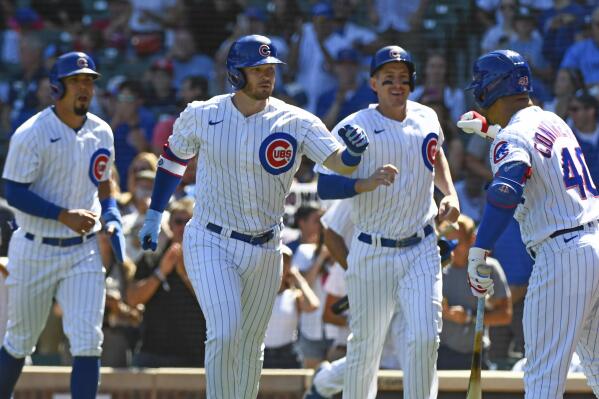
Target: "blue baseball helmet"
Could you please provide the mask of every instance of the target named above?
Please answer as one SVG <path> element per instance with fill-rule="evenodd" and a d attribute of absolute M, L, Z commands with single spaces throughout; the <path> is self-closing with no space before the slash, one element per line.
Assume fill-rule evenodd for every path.
<path fill-rule="evenodd" d="M 52 91 L 52 95 L 55 99 L 59 99 L 63 97 L 65 93 L 65 87 L 62 81 L 63 78 L 78 74 L 87 74 L 91 75 L 96 79 L 101 76 L 96 70 L 96 66 L 92 58 L 83 52 L 69 52 L 58 57 L 50 71 L 49 78 Z"/>
<path fill-rule="evenodd" d="M 524 57 L 512 50 L 496 50 L 482 56 L 474 63 L 473 70 L 473 80 L 466 90 L 472 90 L 477 105 L 483 108 L 488 108 L 499 98 L 516 94 L 533 92 L 530 67 Z"/>
<path fill-rule="evenodd" d="M 229 81 L 236 91 L 242 89 L 246 83 L 246 78 L 241 68 L 250 67 L 267 64 L 284 64 L 284 62 L 277 58 L 277 49 L 268 37 L 258 35 L 249 35 L 240 38 L 231 45 L 227 58 L 226 63 Z"/>
<path fill-rule="evenodd" d="M 370 72 L 371 77 L 384 65 L 390 62 L 402 62 L 407 65 L 410 75 L 410 90 L 414 91 L 416 75 L 415 67 L 410 54 L 402 48 L 398 46 L 387 46 L 378 50 L 373 57 L 371 61 Z"/>

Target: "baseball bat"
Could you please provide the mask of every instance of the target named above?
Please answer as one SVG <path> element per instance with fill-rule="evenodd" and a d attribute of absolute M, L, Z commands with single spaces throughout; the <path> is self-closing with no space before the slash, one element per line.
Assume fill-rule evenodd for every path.
<path fill-rule="evenodd" d="M 474 348 L 473 351 L 470 377 L 468 387 L 466 399 L 482 399 L 481 371 L 482 363 L 482 343 L 484 322 L 485 301 L 485 297 L 479 297 L 477 301 L 477 310 L 475 326 Z"/>

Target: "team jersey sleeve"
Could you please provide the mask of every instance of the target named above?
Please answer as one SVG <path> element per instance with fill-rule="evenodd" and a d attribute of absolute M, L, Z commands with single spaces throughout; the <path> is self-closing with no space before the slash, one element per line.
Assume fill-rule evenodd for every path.
<path fill-rule="evenodd" d="M 321 222 L 325 228 L 327 228 L 344 237 L 348 236 L 350 234 L 354 227 L 351 221 L 351 204 L 349 200 L 342 200 L 337 202 L 330 208 L 329 208 L 321 218 Z"/>
<path fill-rule="evenodd" d="M 168 141 L 169 149 L 178 157 L 182 159 L 189 159 L 196 155 L 199 149 L 200 145 L 197 133 L 199 128 L 200 128 L 196 114 L 197 110 L 197 106 L 195 106 L 191 102 L 179 116 L 175 122 L 173 128 L 173 132 Z"/>
<path fill-rule="evenodd" d="M 330 270 L 329 275 L 325 283 L 324 287 L 325 293 L 338 297 L 342 297 L 346 295 L 347 291 L 344 278 L 345 271 L 339 264 L 335 264 Z"/>
<path fill-rule="evenodd" d="M 311 121 L 306 129 L 305 136 L 302 145 L 302 152 L 317 164 L 321 164 L 330 156 L 342 146 L 329 131 L 323 123 L 318 119 L 316 118 L 312 121 Z"/>
<path fill-rule="evenodd" d="M 39 142 L 34 136 L 32 131 L 22 131 L 14 134 L 10 141 L 8 153 L 5 164 L 2 178 L 20 183 L 31 183 L 37 179 L 40 173 L 41 157 L 39 153 Z"/>
<path fill-rule="evenodd" d="M 338 134 L 338 130 L 343 126 L 346 125 L 345 120 L 343 120 L 336 125 L 331 132 L 331 135 L 338 145 L 340 149 L 343 142 L 341 138 Z M 332 175 L 337 173 L 327 168 L 321 163 L 316 163 L 314 170 L 317 173 Z"/>
<path fill-rule="evenodd" d="M 493 174 L 496 174 L 500 167 L 505 164 L 519 161 L 531 166 L 531 158 L 528 144 L 523 138 L 509 131 L 502 131 L 492 143 L 489 156 Z"/>

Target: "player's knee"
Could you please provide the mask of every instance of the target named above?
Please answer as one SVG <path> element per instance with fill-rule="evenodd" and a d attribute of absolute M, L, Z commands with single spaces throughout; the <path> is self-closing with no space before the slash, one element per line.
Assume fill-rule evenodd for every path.
<path fill-rule="evenodd" d="M 34 352 L 35 348 L 36 339 L 28 335 L 21 336 L 17 336 L 7 333 L 5 338 L 3 347 L 6 349 L 7 353 L 16 358 L 24 358 L 31 355 Z"/>
<path fill-rule="evenodd" d="M 73 356 L 96 357 L 101 356 L 102 351 L 102 347 L 103 335 L 100 331 L 83 339 L 80 337 L 77 339 L 72 339 L 69 336 L 69 340 L 71 343 L 71 353 Z"/>
<path fill-rule="evenodd" d="M 438 335 L 424 334 L 416 334 L 413 340 L 413 344 L 414 350 L 416 354 L 421 354 L 432 353 L 438 349 L 440 341 Z"/>
<path fill-rule="evenodd" d="M 234 328 L 228 328 L 217 331 L 210 335 L 207 340 L 207 344 L 215 344 L 217 347 L 225 349 L 226 348 L 236 348 L 238 345 L 240 334 L 240 329 Z"/>

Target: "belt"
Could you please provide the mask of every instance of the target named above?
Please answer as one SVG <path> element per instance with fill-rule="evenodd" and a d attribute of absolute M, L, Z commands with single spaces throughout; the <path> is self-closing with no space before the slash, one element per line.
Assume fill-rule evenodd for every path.
<path fill-rule="evenodd" d="M 250 235 L 242 233 L 235 231 L 231 231 L 230 237 L 253 245 L 261 245 L 271 240 L 275 235 L 274 229 L 265 232 L 257 235 Z M 209 222 L 206 226 L 207 229 L 213 232 L 221 235 L 223 231 L 223 227 L 217 225 Z"/>
<path fill-rule="evenodd" d="M 411 236 L 403 239 L 398 240 L 386 238 L 380 238 L 380 245 L 383 247 L 397 248 L 413 246 L 421 242 L 422 238 L 415 234 Z M 365 233 L 359 233 L 358 240 L 368 244 L 373 244 L 373 239 L 372 235 Z M 426 237 L 435 231 L 431 225 L 426 225 L 424 228 L 424 237 Z"/>
<path fill-rule="evenodd" d="M 564 229 L 555 231 L 555 232 L 550 235 L 550 238 L 554 238 L 564 234 L 583 230 L 585 226 L 591 227 L 596 226 L 598 222 L 596 221 L 591 221 L 591 222 L 571 228 Z"/>
<path fill-rule="evenodd" d="M 83 236 L 79 236 L 67 238 L 59 238 L 45 237 L 41 237 L 41 242 L 47 245 L 61 247 L 68 247 L 81 244 L 85 241 L 95 236 L 96 232 Z M 29 233 L 25 233 L 25 238 L 31 241 L 34 241 L 36 237 L 34 234 Z"/>

